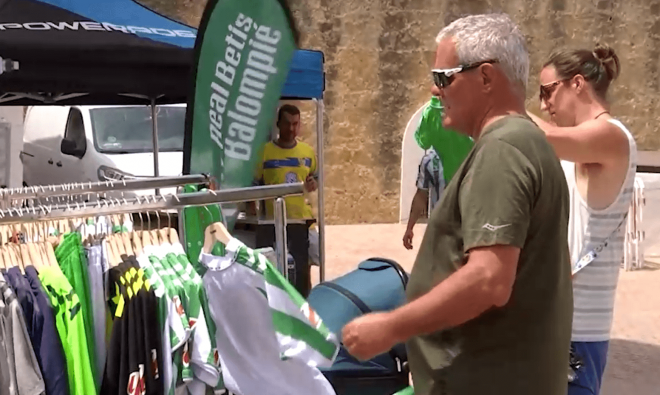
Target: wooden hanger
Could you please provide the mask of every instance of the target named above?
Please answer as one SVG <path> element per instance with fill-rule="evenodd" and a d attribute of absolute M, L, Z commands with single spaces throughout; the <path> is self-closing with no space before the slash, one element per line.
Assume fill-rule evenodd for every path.
<path fill-rule="evenodd" d="M 7 251 L 6 249 L 8 261 L 7 259 L 6 261 L 7 265 L 7 268 L 14 267 L 16 267 L 18 264 L 15 248 L 17 248 L 17 245 L 12 243 L 7 245 Z"/>
<path fill-rule="evenodd" d="M 135 254 L 132 247 L 131 239 L 129 233 L 125 232 L 123 232 L 120 236 L 125 252 L 126 250 L 126 255 L 131 256 L 135 256 Z"/>
<path fill-rule="evenodd" d="M 120 261 L 120 256 L 119 256 L 115 240 L 114 235 L 109 235 L 106 239 L 106 244 L 108 256 L 108 260 L 111 267 L 115 267 L 119 265 Z"/>
<path fill-rule="evenodd" d="M 35 248 L 40 257 L 42 262 L 44 266 L 52 266 L 52 265 L 46 252 L 45 246 L 49 243 L 46 241 L 44 242 L 40 242 L 35 245 Z M 34 265 L 37 270 L 39 270 L 39 268 L 35 265 Z"/>
<path fill-rule="evenodd" d="M 20 244 L 18 249 L 17 258 L 18 267 L 20 268 L 21 272 L 21 273 L 25 273 L 25 266 L 27 266 L 30 261 L 30 255 L 27 244 Z"/>
<path fill-rule="evenodd" d="M 170 227 L 169 230 L 169 235 L 168 233 L 169 242 L 174 245 L 176 244 L 180 244 L 181 242 L 177 231 L 175 227 Z"/>
<path fill-rule="evenodd" d="M 43 260 L 42 254 L 38 251 L 36 243 L 28 243 L 21 246 L 21 250 L 24 260 L 29 260 L 29 263 L 33 265 L 37 270 L 41 270 L 45 266 L 45 262 Z M 24 266 L 28 266 L 28 262 L 24 262 Z"/>
<path fill-rule="evenodd" d="M 203 253 L 210 254 L 216 242 L 220 242 L 226 246 L 227 246 L 232 238 L 231 235 L 223 224 L 219 222 L 215 222 L 207 227 L 205 231 L 205 241 L 203 247 Z"/>
<path fill-rule="evenodd" d="M 149 230 L 142 230 L 141 233 L 142 242 L 143 248 L 149 246 L 153 246 L 154 244 L 151 238 L 151 234 Z"/>
<path fill-rule="evenodd" d="M 8 228 L 7 226 L 4 226 L 0 227 L 0 244 L 2 245 L 6 245 L 8 241 Z"/>
<path fill-rule="evenodd" d="M 159 235 L 159 229 L 154 229 L 149 231 L 150 237 L 154 246 L 158 246 L 162 243 L 161 242 Z"/>
<path fill-rule="evenodd" d="M 12 265 L 12 259 L 9 252 L 9 245 L 4 245 L 0 250 L 4 263 L 4 269 L 8 269 L 13 266 Z"/>
<path fill-rule="evenodd" d="M 117 253 L 118 251 L 119 256 L 124 255 L 128 254 L 127 253 L 125 249 L 124 244 L 121 237 L 121 234 L 115 234 L 113 235 L 115 242 L 115 246 Z"/>
<path fill-rule="evenodd" d="M 7 246 L 4 245 L 0 246 L 0 268 L 5 269 L 7 269 L 7 267 L 5 263 L 5 253 L 6 247 Z"/>
<path fill-rule="evenodd" d="M 142 240 L 141 239 L 139 234 L 135 230 L 131 233 L 131 237 L 133 245 L 133 250 L 135 254 L 136 257 L 138 257 L 142 254 L 143 250 Z"/>
<path fill-rule="evenodd" d="M 46 253 L 48 257 L 49 265 L 54 267 L 58 267 L 59 265 L 55 254 L 53 245 L 50 243 L 45 243 L 45 247 Z"/>
<path fill-rule="evenodd" d="M 3 256 L 5 263 L 7 269 L 8 269 L 17 265 L 16 260 L 14 257 L 13 247 L 9 243 L 4 250 L 3 252 Z"/>
<path fill-rule="evenodd" d="M 162 228 L 158 230 L 159 238 L 160 242 L 163 243 L 170 243 L 169 230 L 170 229 L 172 229 L 168 227 L 164 228 Z"/>

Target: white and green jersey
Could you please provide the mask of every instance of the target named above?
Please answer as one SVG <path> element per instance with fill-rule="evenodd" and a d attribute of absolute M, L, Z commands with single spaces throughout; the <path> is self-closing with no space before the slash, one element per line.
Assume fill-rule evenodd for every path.
<path fill-rule="evenodd" d="M 146 247 L 144 251 L 160 276 L 168 283 L 172 284 L 181 298 L 183 308 L 188 319 L 188 323 L 191 333 L 183 351 L 183 363 L 184 373 L 187 368 L 192 369 L 192 376 L 190 382 L 186 383 L 186 374 L 183 375 L 183 379 L 190 395 L 203 395 L 206 391 L 206 385 L 215 388 L 220 381 L 220 372 L 214 356 L 214 346 L 207 326 L 200 295 L 203 291 L 201 283 L 194 281 L 194 277 L 191 277 L 176 255 L 179 251 L 169 243 L 164 243 L 157 247 Z"/>
<path fill-rule="evenodd" d="M 190 333 L 184 326 L 184 322 L 188 322 L 182 308 L 177 309 L 176 298 L 171 294 L 147 257 L 148 256 L 142 255 L 137 260 L 154 289 L 154 292 L 158 299 L 158 313 L 159 323 L 162 334 L 163 376 L 164 390 L 166 395 L 173 395 L 180 366 L 176 366 L 174 355 L 187 341 Z M 181 306 L 180 302 L 177 306 Z"/>
<path fill-rule="evenodd" d="M 247 247 L 236 239 L 232 239 L 226 247 L 226 255 L 221 257 L 201 253 L 200 258 L 201 264 L 207 268 L 203 278 L 203 283 L 208 296 L 210 311 L 217 327 L 216 339 L 224 382 L 229 391 L 246 395 L 332 395 L 336 393 L 317 367 L 328 367 L 332 365 L 339 348 L 336 336 L 329 331 L 320 318 L 296 290 L 274 267 L 264 256 Z"/>

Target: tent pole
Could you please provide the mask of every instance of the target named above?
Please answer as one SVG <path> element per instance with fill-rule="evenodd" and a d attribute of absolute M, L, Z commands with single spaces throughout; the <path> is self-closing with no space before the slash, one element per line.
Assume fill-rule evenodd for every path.
<path fill-rule="evenodd" d="M 155 98 L 151 98 L 151 103 L 152 129 L 153 147 L 153 151 L 154 173 L 154 177 L 159 177 L 159 155 L 158 132 L 157 116 L 156 107 L 156 102 Z M 160 190 L 155 188 L 155 194 L 158 195 L 160 194 Z"/>
<path fill-rule="evenodd" d="M 323 122 L 324 104 L 323 99 L 316 99 L 316 118 L 317 140 L 317 160 L 318 164 L 317 166 L 319 179 L 318 192 L 318 208 L 319 252 L 319 267 L 320 271 L 319 276 L 320 282 L 325 281 L 325 246 L 324 195 L 324 143 Z"/>

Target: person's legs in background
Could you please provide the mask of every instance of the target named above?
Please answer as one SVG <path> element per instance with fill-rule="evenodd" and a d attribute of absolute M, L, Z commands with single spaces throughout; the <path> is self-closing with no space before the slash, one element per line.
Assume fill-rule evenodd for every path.
<path fill-rule="evenodd" d="M 598 395 L 602 386 L 602 380 L 606 364 L 609 341 L 601 342 L 571 342 L 575 354 L 581 361 L 581 367 L 575 371 L 576 377 L 574 381 L 568 384 L 568 395 Z"/>
<path fill-rule="evenodd" d="M 319 235 L 318 231 L 316 227 L 313 226 L 309 228 L 308 236 L 309 242 L 309 261 L 311 265 L 320 266 L 319 240 Z"/>

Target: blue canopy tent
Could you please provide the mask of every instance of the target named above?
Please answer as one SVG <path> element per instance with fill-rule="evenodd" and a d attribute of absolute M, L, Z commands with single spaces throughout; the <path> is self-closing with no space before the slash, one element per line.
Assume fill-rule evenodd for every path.
<path fill-rule="evenodd" d="M 0 105 L 31 105 L 150 104 L 155 99 L 157 103 L 185 103 L 189 93 L 190 73 L 197 30 L 161 15 L 131 0 L 0 0 L 0 57 L 19 62 L 18 70 L 0 73 Z M 322 99 L 324 86 L 323 57 L 322 52 L 299 50 L 294 56 L 282 97 L 301 99 Z"/>
<path fill-rule="evenodd" d="M 0 58 L 17 62 L 18 69 L 0 71 L 0 105 L 18 106 L 41 105 L 152 105 L 152 119 L 156 119 L 156 104 L 186 103 L 189 94 L 193 55 L 197 30 L 159 14 L 131 0 L 0 0 Z M 322 147 L 323 127 L 324 57 L 321 51 L 298 50 L 294 55 L 282 95 L 282 99 L 313 100 L 317 103 L 317 126 L 318 148 Z M 324 258 L 323 215 L 319 220 L 321 260 L 321 279 L 324 278 Z M 154 175 L 158 175 L 158 149 L 157 126 L 154 120 Z M 323 153 L 321 148 L 318 153 L 319 181 L 323 185 Z M 322 187 L 319 191 L 319 211 L 324 212 Z"/>

